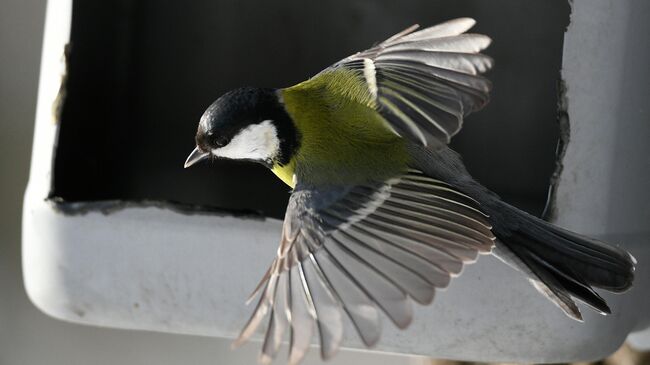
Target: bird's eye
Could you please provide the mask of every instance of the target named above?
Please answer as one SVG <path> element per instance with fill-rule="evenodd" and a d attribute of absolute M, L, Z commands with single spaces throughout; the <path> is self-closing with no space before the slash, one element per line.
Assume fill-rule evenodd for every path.
<path fill-rule="evenodd" d="M 219 148 L 225 146 L 229 141 L 227 137 L 223 135 L 211 135 L 210 138 L 211 145 Z"/>

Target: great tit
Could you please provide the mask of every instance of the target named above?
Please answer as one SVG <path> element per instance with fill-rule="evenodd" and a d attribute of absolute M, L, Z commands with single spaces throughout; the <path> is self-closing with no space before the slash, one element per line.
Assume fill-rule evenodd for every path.
<path fill-rule="evenodd" d="M 234 345 L 246 342 L 268 315 L 268 320 L 260 357 L 261 363 L 271 362 L 285 334 L 289 332 L 289 363 L 295 364 L 306 354 L 313 332 L 319 332 L 322 359 L 335 355 L 343 336 L 343 319 L 347 315 L 364 344 L 371 348 L 380 339 L 380 311 L 398 327 L 404 329 L 412 322 L 412 303 L 431 304 L 436 290 L 447 287 L 451 279 L 461 273 L 464 265 L 475 262 L 479 254 L 491 254 L 526 274 L 534 286 L 572 319 L 583 320 L 575 298 L 602 314 L 610 314 L 610 307 L 592 288 L 622 293 L 632 285 L 635 261 L 627 251 L 559 228 L 513 207 L 474 180 L 466 170 L 459 156 L 446 145 L 461 128 L 465 116 L 487 105 L 491 83 L 480 74 L 493 67 L 493 60 L 480 52 L 492 42 L 486 35 L 464 33 L 476 23 L 473 19 L 460 18 L 418 31 L 415 25 L 366 50 L 343 59 L 308 80 L 291 87 L 277 89 L 247 87 L 228 92 L 215 101 L 201 117 L 195 139 L 196 147 L 185 163 L 185 168 L 209 157 L 254 161 L 265 165 L 293 190 L 288 203 L 277 255 L 251 297 L 259 295 L 257 306 Z"/>

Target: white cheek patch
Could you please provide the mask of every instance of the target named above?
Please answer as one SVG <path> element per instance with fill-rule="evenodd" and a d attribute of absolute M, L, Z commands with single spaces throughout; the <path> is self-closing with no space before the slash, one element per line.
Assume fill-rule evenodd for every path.
<path fill-rule="evenodd" d="M 266 120 L 258 124 L 251 125 L 240 131 L 226 146 L 212 150 L 212 154 L 216 156 L 232 159 L 247 159 L 268 161 L 273 159 L 279 154 L 280 142 L 277 135 L 277 131 L 271 120 Z"/>

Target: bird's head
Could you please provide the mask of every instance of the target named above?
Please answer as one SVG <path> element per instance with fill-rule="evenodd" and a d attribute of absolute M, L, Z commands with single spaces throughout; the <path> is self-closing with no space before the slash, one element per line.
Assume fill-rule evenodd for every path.
<path fill-rule="evenodd" d="M 276 163 L 285 164 L 289 161 L 297 146 L 298 140 L 296 129 L 280 100 L 276 90 L 270 89 L 246 87 L 227 92 L 210 105 L 201 117 L 195 139 L 196 147 L 184 163 L 186 168 L 204 159 L 211 157 L 251 161 L 261 163 L 268 167 L 272 167 Z"/>

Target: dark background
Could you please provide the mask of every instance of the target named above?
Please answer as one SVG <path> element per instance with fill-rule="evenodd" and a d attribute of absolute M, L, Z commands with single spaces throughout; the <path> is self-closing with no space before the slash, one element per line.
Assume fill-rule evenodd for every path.
<path fill-rule="evenodd" d="M 59 142 L 55 162 L 53 195 L 67 201 L 88 201 L 112 199 L 141 200 L 167 200 L 232 209 L 256 210 L 281 219 L 290 189 L 262 166 L 223 161 L 204 164 L 185 170 L 183 162 L 194 146 L 194 132 L 203 110 L 224 91 L 245 85 L 279 87 L 290 86 L 313 75 L 335 61 L 382 40 L 412 24 L 431 25 L 454 17 L 471 16 L 479 22 L 472 31 L 487 34 L 495 40 L 486 53 L 496 58 L 496 68 L 487 75 L 494 83 L 491 103 L 482 111 L 469 117 L 463 130 L 451 145 L 461 153 L 471 174 L 507 200 L 538 215 L 543 209 L 554 161 L 558 133 L 557 114 L 557 84 L 560 74 L 563 35 L 569 20 L 569 7 L 566 1 L 437 1 L 379 2 L 342 0 L 307 2 L 297 0 L 280 2 L 240 1 L 121 1 L 103 2 L 75 1 L 65 103 L 62 110 Z"/>

